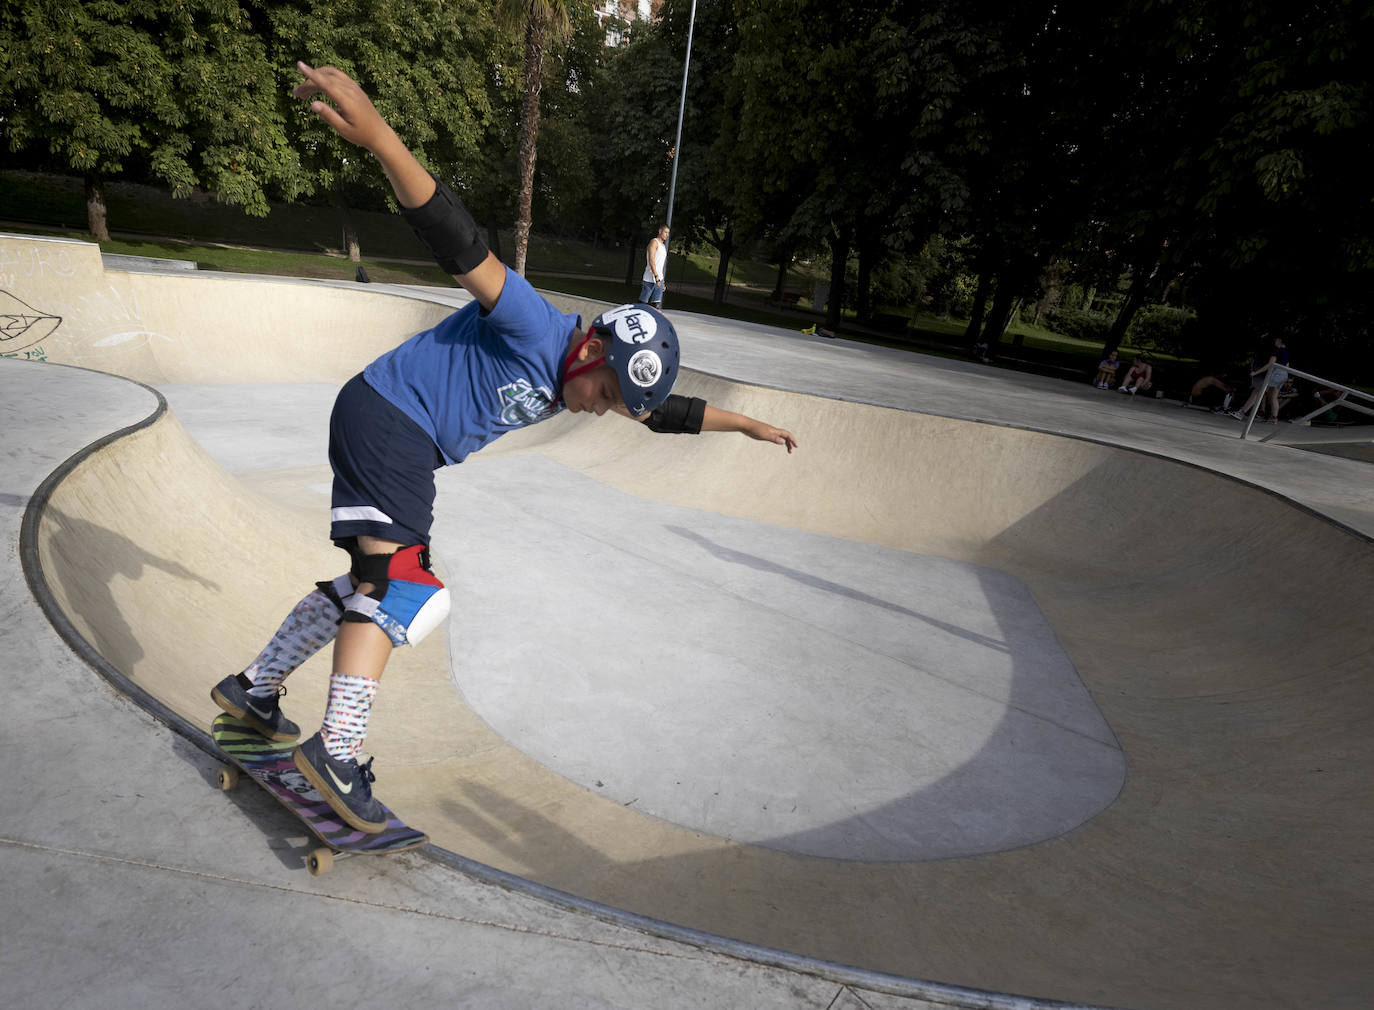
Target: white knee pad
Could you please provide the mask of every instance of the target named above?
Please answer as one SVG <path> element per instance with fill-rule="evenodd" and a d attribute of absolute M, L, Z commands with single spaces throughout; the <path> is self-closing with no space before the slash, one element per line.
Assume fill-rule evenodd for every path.
<path fill-rule="evenodd" d="M 411 645 L 417 645 L 433 631 L 444 623 L 451 609 L 451 595 L 446 587 L 441 586 L 436 589 L 418 584 L 392 581 L 393 593 L 398 585 L 407 590 L 431 590 L 415 610 L 405 626 L 405 643 Z M 383 605 L 389 614 L 393 605 L 391 592 Z"/>
<path fill-rule="evenodd" d="M 394 645 L 417 645 L 430 633 L 442 624 L 450 611 L 451 599 L 449 591 L 429 570 L 427 552 L 419 547 L 410 547 L 389 556 L 365 556 L 363 565 L 355 565 L 355 575 L 375 586 L 371 594 L 353 593 L 346 599 L 344 621 L 372 621 L 386 632 Z"/>

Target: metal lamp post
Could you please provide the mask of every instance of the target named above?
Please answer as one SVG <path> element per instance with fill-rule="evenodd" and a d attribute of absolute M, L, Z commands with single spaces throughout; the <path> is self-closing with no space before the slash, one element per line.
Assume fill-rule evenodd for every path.
<path fill-rule="evenodd" d="M 681 150 L 681 141 L 683 122 L 685 111 L 685 102 L 695 18 L 696 0 L 692 0 L 686 53 L 685 57 L 677 128 L 673 154 L 666 224 L 670 231 L 669 240 L 670 244 L 677 171 Z M 666 298 L 666 282 L 667 264 L 666 253 L 669 245 L 665 243 L 665 259 L 664 276 Z"/>

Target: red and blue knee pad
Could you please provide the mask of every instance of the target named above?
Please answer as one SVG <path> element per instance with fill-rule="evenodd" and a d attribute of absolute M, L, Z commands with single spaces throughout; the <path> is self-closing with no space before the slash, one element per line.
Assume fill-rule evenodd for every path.
<path fill-rule="evenodd" d="M 388 635 L 394 646 L 419 644 L 428 634 L 441 625 L 449 612 L 451 604 L 449 591 L 431 571 L 428 547 L 415 545 L 391 554 L 363 555 L 355 549 L 349 550 L 352 558 L 351 574 L 360 584 L 369 583 L 374 587 L 366 594 L 354 591 L 344 599 L 343 621 L 359 623 L 374 623 Z"/>

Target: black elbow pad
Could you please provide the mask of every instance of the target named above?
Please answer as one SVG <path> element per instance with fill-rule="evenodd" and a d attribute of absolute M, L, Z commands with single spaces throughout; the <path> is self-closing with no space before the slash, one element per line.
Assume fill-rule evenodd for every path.
<path fill-rule="evenodd" d="M 670 394 L 662 405 L 651 413 L 648 420 L 644 422 L 649 429 L 658 433 L 679 433 L 700 434 L 707 402 L 703 399 Z"/>
<path fill-rule="evenodd" d="M 416 208 L 402 208 L 402 215 L 419 239 L 429 250 L 441 268 L 451 275 L 461 275 L 472 271 L 487 258 L 488 248 L 480 235 L 476 222 L 456 195 L 442 182 L 436 179 L 436 192 L 426 203 Z"/>

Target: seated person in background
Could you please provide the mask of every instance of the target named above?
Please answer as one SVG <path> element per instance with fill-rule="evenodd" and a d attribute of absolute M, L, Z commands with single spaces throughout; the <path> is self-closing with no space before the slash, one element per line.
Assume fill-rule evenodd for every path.
<path fill-rule="evenodd" d="M 1130 369 L 1118 389 L 1119 392 L 1133 394 L 1148 390 L 1152 384 L 1152 367 L 1143 354 L 1137 354 Z"/>
<path fill-rule="evenodd" d="M 1218 390 L 1222 397 L 1221 407 L 1216 409 L 1224 410 L 1229 408 L 1230 397 L 1234 388 L 1225 382 L 1219 370 L 1209 372 L 1200 377 L 1193 385 L 1187 398 L 1185 405 L 1192 406 L 1201 406 L 1200 400 L 1207 390 L 1212 389 Z"/>
<path fill-rule="evenodd" d="M 1276 416 L 1282 416 L 1283 412 L 1298 399 L 1299 393 L 1295 380 L 1289 376 L 1278 389 L 1277 398 L 1277 407 Z"/>
<path fill-rule="evenodd" d="M 1114 349 L 1108 356 L 1099 363 L 1098 371 L 1093 381 L 1096 388 L 1107 389 L 1115 382 L 1119 364 L 1118 352 Z"/>
<path fill-rule="evenodd" d="M 1343 391 L 1326 386 L 1313 388 L 1311 402 L 1307 407 L 1308 411 L 1316 410 L 1318 407 L 1334 403 L 1343 397 Z M 1340 419 L 1338 412 L 1333 408 L 1313 419 L 1312 423 L 1338 423 Z"/>

